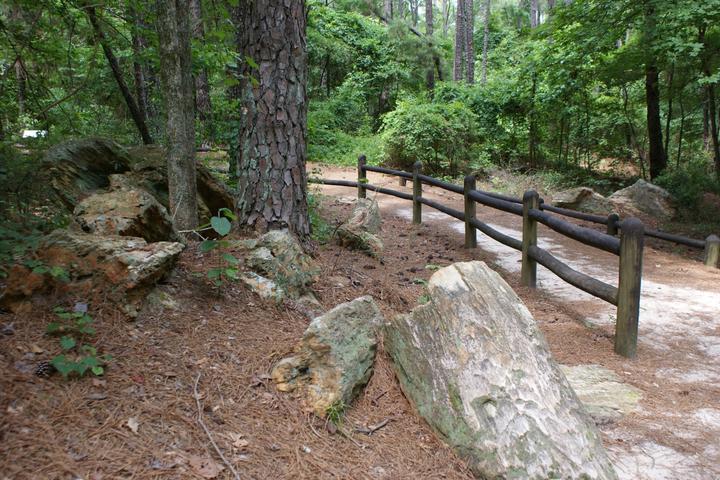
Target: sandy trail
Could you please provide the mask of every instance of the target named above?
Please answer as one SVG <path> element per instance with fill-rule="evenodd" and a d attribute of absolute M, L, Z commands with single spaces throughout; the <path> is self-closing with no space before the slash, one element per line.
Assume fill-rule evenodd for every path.
<path fill-rule="evenodd" d="M 639 337 L 638 360 L 630 361 L 605 353 L 592 360 L 613 370 L 625 381 L 643 390 L 644 397 L 638 410 L 619 423 L 601 426 L 606 444 L 621 479 L 674 479 L 701 480 L 720 477 L 720 270 L 710 269 L 698 262 L 645 247 Z M 538 288 L 560 307 L 568 309 L 589 328 L 612 332 L 615 319 L 615 307 L 564 282 L 544 267 L 538 266 Z M 617 257 L 571 240 L 539 225 L 539 245 L 573 268 L 613 285 L 617 285 L 618 265 Z M 494 256 L 494 266 L 501 270 L 506 278 L 519 277 L 520 253 L 478 232 L 478 248 Z M 504 233 L 521 239 L 521 218 L 479 205 L 477 217 Z M 383 214 L 408 219 L 412 218 L 410 202 L 384 195 L 377 195 Z M 462 237 L 465 224 L 423 205 L 423 221 L 453 229 Z M 423 195 L 462 210 L 462 200 L 458 195 L 425 186 Z M 321 166 L 323 178 L 354 180 L 355 169 Z M 379 174 L 369 173 L 371 183 L 410 192 L 410 187 L 398 187 L 397 179 Z M 320 190 L 325 194 L 346 197 L 354 197 L 354 189 L 324 186 Z M 594 357 L 590 352 L 577 352 L 575 362 L 583 364 L 583 356 Z"/>

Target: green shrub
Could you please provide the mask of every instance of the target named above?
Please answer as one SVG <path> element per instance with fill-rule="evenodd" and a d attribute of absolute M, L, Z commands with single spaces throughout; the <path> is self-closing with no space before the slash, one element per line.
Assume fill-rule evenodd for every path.
<path fill-rule="evenodd" d="M 709 163 L 704 160 L 697 160 L 688 163 L 679 168 L 667 169 L 655 180 L 656 184 L 664 188 L 670 192 L 679 204 L 691 210 L 697 210 L 703 193 L 710 192 L 720 194 L 720 184 L 712 171 Z"/>
<path fill-rule="evenodd" d="M 478 157 L 478 117 L 462 102 L 435 103 L 422 99 L 410 99 L 399 102 L 396 110 L 387 114 L 383 120 L 382 137 L 384 148 L 384 158 L 388 164 L 405 169 L 410 169 L 415 161 L 421 161 L 425 172 L 430 173 L 455 175 L 470 168 L 472 161 Z"/>

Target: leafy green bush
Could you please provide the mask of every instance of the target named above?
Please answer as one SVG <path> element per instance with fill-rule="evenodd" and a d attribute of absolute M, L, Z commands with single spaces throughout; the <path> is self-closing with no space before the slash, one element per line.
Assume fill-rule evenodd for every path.
<path fill-rule="evenodd" d="M 48 335 L 60 336 L 59 343 L 63 353 L 56 356 L 51 360 L 51 364 L 66 379 L 72 375 L 83 377 L 86 373 L 91 372 L 98 377 L 104 374 L 104 367 L 111 359 L 110 355 L 98 355 L 96 347 L 84 342 L 97 333 L 92 325 L 94 319 L 84 311 L 78 311 L 68 312 L 61 308 L 56 308 L 55 313 L 59 319 L 48 324 L 46 331 Z"/>
<path fill-rule="evenodd" d="M 665 170 L 655 181 L 656 184 L 664 188 L 673 195 L 679 204 L 691 210 L 696 210 L 702 197 L 703 193 L 710 192 L 720 194 L 720 184 L 711 170 L 710 165 L 706 160 L 701 161 L 693 161 L 679 168 L 669 169 Z"/>
<path fill-rule="evenodd" d="M 431 173 L 455 175 L 469 168 L 472 161 L 478 157 L 478 116 L 460 101 L 434 103 L 422 98 L 416 98 L 400 101 L 396 110 L 387 114 L 383 120 L 382 137 L 384 148 L 384 158 L 388 164 L 409 170 L 416 161 L 421 161 L 425 172 Z"/>

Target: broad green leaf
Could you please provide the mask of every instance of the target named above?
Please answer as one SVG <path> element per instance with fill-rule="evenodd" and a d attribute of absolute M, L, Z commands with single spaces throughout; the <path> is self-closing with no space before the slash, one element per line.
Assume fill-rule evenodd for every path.
<path fill-rule="evenodd" d="M 69 336 L 63 336 L 60 340 L 60 345 L 63 350 L 69 350 L 75 347 L 77 343 L 76 343 L 75 339 Z"/>
<path fill-rule="evenodd" d="M 102 376 L 104 373 L 104 368 L 101 366 L 95 366 L 91 368 L 93 374 L 97 376 Z"/>
<path fill-rule="evenodd" d="M 238 265 L 240 262 L 237 258 L 232 255 L 228 253 L 222 253 L 221 258 L 227 262 L 232 265 Z"/>
<path fill-rule="evenodd" d="M 206 253 L 214 249 L 218 246 L 218 242 L 214 240 L 205 240 L 200 244 L 200 248 L 201 252 Z"/>
<path fill-rule="evenodd" d="M 219 278 L 222 273 L 222 269 L 220 268 L 214 268 L 209 270 L 208 269 L 207 275 L 209 279 L 214 279 Z"/>
<path fill-rule="evenodd" d="M 214 231 L 218 233 L 221 236 L 225 236 L 230 232 L 231 228 L 231 222 L 227 218 L 223 217 L 211 217 L 211 225 Z"/>

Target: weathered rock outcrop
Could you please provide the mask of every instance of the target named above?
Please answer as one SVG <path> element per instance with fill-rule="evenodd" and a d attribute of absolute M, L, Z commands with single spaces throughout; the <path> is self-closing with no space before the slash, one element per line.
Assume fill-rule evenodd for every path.
<path fill-rule="evenodd" d="M 115 184 L 121 184 L 143 188 L 149 192 L 162 204 L 167 208 L 169 204 L 168 195 L 167 167 L 165 150 L 158 146 L 144 146 L 130 149 L 129 153 L 132 161 L 131 170 L 121 178 L 114 179 Z M 221 182 L 214 177 L 208 169 L 198 162 L 196 166 L 196 174 L 199 214 L 202 222 L 208 221 L 212 215 L 216 215 L 221 208 L 228 208 L 234 211 L 234 199 L 231 191 Z"/>
<path fill-rule="evenodd" d="M 305 407 L 319 416 L 325 416 L 331 406 L 349 405 L 370 378 L 377 345 L 376 331 L 384 320 L 372 297 L 366 296 L 340 305 L 313 320 L 307 329 L 293 356 L 281 360 L 272 370 L 272 378 L 279 391 L 289 392 L 297 390 Z"/>
<path fill-rule="evenodd" d="M 49 150 L 43 163 L 41 175 L 65 206 L 72 211 L 79 202 L 92 194 L 106 189 L 145 190 L 167 209 L 169 205 L 166 157 L 165 150 L 159 146 L 147 146 L 125 149 L 112 140 L 99 138 L 90 138 L 66 142 L 55 146 Z M 198 197 L 198 205 L 201 222 L 206 222 L 222 208 L 234 209 L 234 199 L 229 189 L 212 175 L 201 163 L 196 163 L 196 170 Z"/>
<path fill-rule="evenodd" d="M 553 197 L 553 205 L 559 207 L 588 213 L 605 215 L 613 211 L 614 206 L 612 202 L 605 197 L 586 187 L 579 187 L 557 193 Z"/>
<path fill-rule="evenodd" d="M 65 206 L 72 211 L 79 201 L 96 191 L 108 187 L 110 175 L 124 172 L 130 169 L 131 160 L 126 150 L 112 140 L 97 138 L 69 141 L 52 147 L 47 153 L 43 162 L 41 174 Z"/>
<path fill-rule="evenodd" d="M 0 302 L 5 308 L 14 309 L 29 297 L 50 288 L 82 297 L 86 302 L 95 299 L 109 299 L 118 303 L 128 315 L 134 316 L 147 293 L 158 281 L 170 271 L 183 248 L 183 244 L 172 242 L 157 242 L 149 244 L 142 238 L 92 235 L 64 230 L 56 230 L 43 239 L 37 252 L 38 260 L 47 268 L 55 267 L 63 273 L 62 278 L 47 273 L 42 275 L 34 274 L 24 267 L 14 267 L 8 279 L 6 291 Z"/>
<path fill-rule="evenodd" d="M 360 250 L 375 258 L 381 257 L 384 246 L 377 234 L 380 230 L 381 226 L 381 220 L 379 207 L 376 201 L 371 199 L 358 199 L 350 217 L 345 223 L 338 228 L 337 232 L 339 244 L 342 246 Z"/>
<path fill-rule="evenodd" d="M 170 218 L 165 208 L 151 195 L 144 190 L 138 189 L 124 189 L 101 193 L 96 193 L 82 200 L 74 210 L 74 215 L 84 232 L 102 235 L 114 235 L 140 237 L 149 242 L 154 242 L 168 240 L 177 240 Z"/>
<path fill-rule="evenodd" d="M 455 263 L 436 272 L 428 283 L 429 303 L 418 307 L 411 314 L 396 316 L 385 329 L 385 347 L 392 357 L 402 389 L 420 414 L 469 464 L 474 473 L 480 478 L 549 479 L 615 479 L 616 475 L 603 447 L 595 427 L 549 352 L 547 345 L 531 314 L 501 277 L 481 262 Z"/>
<path fill-rule="evenodd" d="M 618 420 L 627 414 L 637 410 L 639 401 L 642 397 L 642 391 L 625 383 L 613 372 L 599 365 L 588 365 L 566 366 L 562 365 L 562 370 L 575 392 L 596 424 L 606 424 Z"/>
<path fill-rule="evenodd" d="M 246 242 L 245 246 L 250 249 L 245 258 L 246 265 L 256 273 L 272 280 L 277 287 L 281 288 L 293 298 L 298 298 L 311 292 L 311 286 L 317 279 L 319 270 L 311 258 L 305 253 L 297 240 L 287 229 L 269 231 L 254 241 Z"/>
<path fill-rule="evenodd" d="M 608 199 L 620 209 L 629 209 L 637 211 L 660 220 L 669 220 L 675 215 L 675 211 L 672 205 L 672 197 L 667 191 L 658 186 L 640 179 L 636 183 L 628 187 L 615 192 Z"/>

